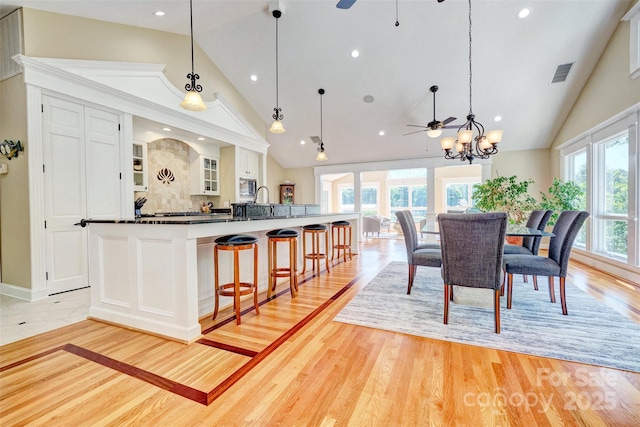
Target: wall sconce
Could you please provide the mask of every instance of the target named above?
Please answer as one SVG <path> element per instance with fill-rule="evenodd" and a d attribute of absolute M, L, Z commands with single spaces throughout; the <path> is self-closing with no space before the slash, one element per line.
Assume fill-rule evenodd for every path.
<path fill-rule="evenodd" d="M 18 142 L 4 140 L 4 142 L 0 143 L 0 154 L 4 155 L 9 161 L 14 157 L 18 157 L 18 152 L 23 151 L 23 147 L 20 141 L 16 141 Z"/>

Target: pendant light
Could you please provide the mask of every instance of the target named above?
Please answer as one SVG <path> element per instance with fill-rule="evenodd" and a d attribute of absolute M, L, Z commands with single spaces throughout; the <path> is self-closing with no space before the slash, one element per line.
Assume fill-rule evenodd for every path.
<path fill-rule="evenodd" d="M 323 126 L 322 114 L 323 110 L 322 102 L 322 98 L 325 92 L 322 88 L 317 91 L 320 95 L 320 139 L 317 151 L 318 151 L 317 158 L 316 156 L 316 161 L 325 161 L 329 159 L 326 155 L 324 147 L 322 130 Z"/>
<path fill-rule="evenodd" d="M 199 75 L 195 73 L 194 68 L 193 20 L 192 4 L 192 0 L 190 0 L 190 21 L 191 43 L 191 62 L 192 68 L 191 73 L 187 74 L 187 78 L 191 81 L 184 86 L 187 91 L 184 99 L 180 104 L 182 108 L 192 111 L 203 111 L 207 109 L 207 107 L 204 103 L 199 93 L 202 91 L 202 86 L 195 82 L 199 79 Z"/>
<path fill-rule="evenodd" d="M 276 79 L 276 106 L 274 109 L 274 114 L 271 116 L 274 120 L 269 130 L 271 133 L 280 134 L 285 133 L 286 131 L 281 121 L 283 119 L 283 115 L 281 113 L 281 108 L 279 108 L 278 89 L 278 20 L 282 15 L 281 11 L 276 9 L 271 13 L 276 20 L 276 32 L 275 45 Z"/>

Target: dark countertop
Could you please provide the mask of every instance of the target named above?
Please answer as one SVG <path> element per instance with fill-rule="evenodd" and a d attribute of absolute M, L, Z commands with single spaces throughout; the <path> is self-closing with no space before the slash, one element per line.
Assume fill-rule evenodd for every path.
<path fill-rule="evenodd" d="M 305 215 L 291 216 L 278 216 L 256 217 L 244 218 L 246 217 L 234 217 L 230 215 L 219 214 L 205 215 L 166 216 L 148 216 L 132 219 L 118 219 L 114 220 L 102 219 L 90 219 L 82 220 L 78 225 L 83 225 L 94 223 L 133 224 L 158 224 L 177 225 L 206 224 L 236 222 L 248 221 L 271 220 L 294 218 L 322 217 L 329 215 L 338 215 L 340 214 L 330 214 Z"/>

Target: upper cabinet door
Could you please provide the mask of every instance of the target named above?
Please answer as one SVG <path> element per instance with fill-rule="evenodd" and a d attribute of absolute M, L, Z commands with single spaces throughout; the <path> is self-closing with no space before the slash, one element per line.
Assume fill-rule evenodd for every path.
<path fill-rule="evenodd" d="M 141 143 L 133 142 L 133 169 L 134 191 L 148 191 L 148 171 L 147 148 L 147 144 L 142 142 Z"/>
<path fill-rule="evenodd" d="M 215 157 L 197 154 L 191 149 L 190 154 L 191 164 L 190 168 L 191 172 L 191 195 L 220 195 L 219 176 L 219 159 Z"/>
<path fill-rule="evenodd" d="M 238 176 L 259 179 L 260 173 L 260 154 L 252 151 L 243 149 L 239 149 L 239 167 Z"/>

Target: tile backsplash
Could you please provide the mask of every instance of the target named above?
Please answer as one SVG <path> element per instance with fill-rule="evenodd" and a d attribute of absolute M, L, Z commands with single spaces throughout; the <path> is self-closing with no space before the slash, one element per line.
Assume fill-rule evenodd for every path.
<path fill-rule="evenodd" d="M 160 212 L 173 212 L 198 211 L 203 202 L 213 202 L 214 206 L 218 207 L 219 197 L 215 196 L 206 196 L 190 195 L 190 173 L 189 146 L 181 141 L 166 138 L 151 142 L 147 144 L 148 174 L 148 192 L 135 192 L 134 198 L 146 197 L 147 201 L 142 209 L 142 213 L 149 214 Z"/>

